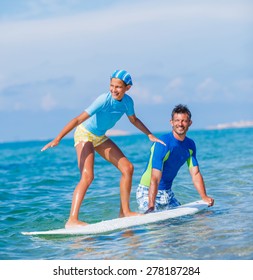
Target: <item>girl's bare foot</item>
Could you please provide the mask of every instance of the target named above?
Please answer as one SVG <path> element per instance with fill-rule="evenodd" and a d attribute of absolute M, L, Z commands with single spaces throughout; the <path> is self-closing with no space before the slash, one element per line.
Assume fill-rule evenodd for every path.
<path fill-rule="evenodd" d="M 71 228 L 85 226 L 89 224 L 86 223 L 78 220 L 72 221 L 73 220 L 68 220 L 66 224 L 65 223 L 65 227 L 66 229 Z"/>
<path fill-rule="evenodd" d="M 125 214 L 121 212 L 120 213 L 119 217 L 121 218 L 124 217 L 139 216 L 143 214 L 139 213 L 130 211 L 126 213 Z"/>

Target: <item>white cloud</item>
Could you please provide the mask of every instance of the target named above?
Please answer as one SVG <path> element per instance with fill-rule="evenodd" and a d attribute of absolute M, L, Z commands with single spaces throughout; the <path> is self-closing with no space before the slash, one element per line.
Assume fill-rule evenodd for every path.
<path fill-rule="evenodd" d="M 235 84 L 238 89 L 243 92 L 250 92 L 253 96 L 253 79 L 243 79 L 236 81 Z"/>
<path fill-rule="evenodd" d="M 0 111 L 5 110 L 6 109 L 6 105 L 5 98 L 4 97 L 0 95 Z"/>
<path fill-rule="evenodd" d="M 6 83 L 4 75 L 0 73 L 0 91 L 4 88 Z"/>
<path fill-rule="evenodd" d="M 232 102 L 236 103 L 239 102 L 253 102 L 253 79 L 239 79 L 227 84 L 225 81 L 219 82 L 215 80 L 215 79 L 211 77 L 206 77 L 202 82 L 197 85 L 195 93 L 195 98 L 199 101 L 207 103 L 208 102 L 215 102 L 219 101 Z"/>
<path fill-rule="evenodd" d="M 196 93 L 196 97 L 198 100 L 199 101 L 207 102 L 216 100 L 221 98 L 222 96 L 223 98 L 223 90 L 220 84 L 215 80 L 211 77 L 206 77 L 198 86 L 197 84 Z"/>
<path fill-rule="evenodd" d="M 160 105 L 168 103 L 168 104 L 176 102 L 180 102 L 181 99 L 185 101 L 189 100 L 189 95 L 183 87 L 184 83 L 183 82 L 183 78 L 179 77 L 172 79 L 167 82 L 167 77 L 151 77 L 150 79 L 146 78 L 146 84 L 135 84 L 131 90 L 131 94 L 137 104 L 149 104 Z"/>
<path fill-rule="evenodd" d="M 13 106 L 13 110 L 16 111 L 21 111 L 25 109 L 26 109 L 24 104 L 25 103 L 21 102 L 18 101 L 14 103 Z"/>
<path fill-rule="evenodd" d="M 61 108 L 81 106 L 81 102 L 89 102 L 103 90 L 107 90 L 107 80 L 111 71 L 119 64 L 131 72 L 133 76 L 138 75 L 131 92 L 136 102 L 144 104 L 160 104 L 173 102 L 195 100 L 206 102 L 229 97 L 237 90 L 250 90 L 252 84 L 246 80 L 236 84 L 230 82 L 236 78 L 236 73 L 232 76 L 227 75 L 228 62 L 240 61 L 232 65 L 235 69 L 241 63 L 240 52 L 234 47 L 238 44 L 251 50 L 250 41 L 247 37 L 247 31 L 253 18 L 251 14 L 252 8 L 252 2 L 236 1 L 148 1 L 132 1 L 128 2 L 116 1 L 114 5 L 98 10 L 94 9 L 88 10 L 82 9 L 65 13 L 70 7 L 68 1 L 31 0 L 28 9 L 30 15 L 40 14 L 40 10 L 49 11 L 48 16 L 26 20 L 21 16 L 24 20 L 4 21 L 0 22 L 0 95 L 4 93 L 4 99 L 13 109 L 14 97 L 10 99 L 2 89 L 7 88 L 13 89 L 16 84 L 30 84 L 31 99 L 26 107 L 32 108 L 32 102 L 44 110 L 51 110 L 57 106 Z M 57 84 L 53 87 L 46 81 L 44 86 L 37 87 L 40 80 L 47 81 L 62 76 L 72 76 L 74 81 L 65 91 L 64 99 L 61 94 L 64 89 Z M 216 71 L 226 75 L 225 79 L 218 82 Z M 246 40 L 240 43 L 240 33 L 245 34 Z M 137 79 L 144 74 L 147 76 L 139 84 Z M 42 102 L 41 96 L 49 91 L 52 95 L 48 94 Z M 57 4 L 61 5 L 61 12 L 57 12 Z M 148 76 L 161 78 L 148 80 Z M 35 91 L 40 94 L 31 95 Z M 205 77 L 197 86 L 199 80 Z"/>
<path fill-rule="evenodd" d="M 161 94 L 159 94 L 159 91 L 153 91 L 146 87 L 138 84 L 134 86 L 129 93 L 133 98 L 135 103 L 139 105 L 140 104 L 162 104 L 165 100 L 164 101 L 164 96 Z"/>
<path fill-rule="evenodd" d="M 41 106 L 42 109 L 46 111 L 49 111 L 55 108 L 57 104 L 55 100 L 51 94 L 49 93 L 46 94 L 46 95 L 42 97 Z"/>
<path fill-rule="evenodd" d="M 176 90 L 178 89 L 183 85 L 183 81 L 181 77 L 178 77 L 170 81 L 168 85 L 168 89 L 172 90 Z"/>
<path fill-rule="evenodd" d="M 99 94 L 108 89 L 108 80 L 112 69 L 124 67 L 133 75 L 134 85 L 129 93 L 133 98 L 139 111 L 145 112 L 152 104 L 155 109 L 153 113 L 156 117 L 162 111 L 156 111 L 165 106 L 182 102 L 190 105 L 198 101 L 197 108 L 207 107 L 212 119 L 212 104 L 231 102 L 238 109 L 237 114 L 246 119 L 247 108 L 252 108 L 252 71 L 251 59 L 252 55 L 252 1 L 224 0 L 217 1 L 185 0 L 176 1 L 160 0 L 99 1 L 65 0 L 29 0 L 25 1 L 16 1 L 12 6 L 19 14 L 12 13 L 10 17 L 0 8 L 0 113 L 12 112 L 16 110 L 37 111 L 48 111 L 53 116 L 54 109 L 77 110 L 85 108 Z M 239 99 L 243 106 L 241 112 L 238 103 Z M 29 4 L 18 9 L 24 2 Z M 65 77 L 71 77 L 65 84 Z M 5 121 L 0 127 L 9 124 Z"/>
<path fill-rule="evenodd" d="M 133 97 L 135 103 L 145 104 L 150 103 L 151 99 L 152 99 L 152 95 L 150 91 L 146 88 L 142 86 L 137 83 L 137 84 L 133 85 L 135 86 L 131 88 L 128 94 L 132 97 Z"/>
<path fill-rule="evenodd" d="M 66 15 L 59 17 L 55 17 L 33 20 L 3 21 L 0 25 L 0 32 L 3 42 L 20 42 L 50 40 L 57 38 L 69 38 L 84 34 L 98 33 L 102 34 L 107 31 L 117 31 L 131 37 L 131 32 L 139 24 L 158 23 L 162 27 L 167 24 L 168 29 L 173 30 L 173 22 L 181 21 L 181 25 L 186 22 L 193 24 L 200 20 L 210 22 L 214 20 L 239 21 L 252 21 L 251 11 L 253 10 L 252 4 L 248 3 L 243 4 L 237 3 L 223 4 L 225 3 L 195 1 L 180 3 L 172 3 L 168 1 L 160 1 L 156 2 L 150 1 L 134 1 L 130 3 L 122 2 L 108 8 L 96 11 L 78 11 L 73 15 Z M 62 9 L 61 1 L 57 2 L 45 1 L 30 1 L 29 4 L 31 12 L 36 14 L 36 10 L 41 9 L 41 6 L 47 6 L 46 10 L 51 10 L 53 15 L 58 9 Z"/>
<path fill-rule="evenodd" d="M 163 96 L 159 95 L 156 95 L 152 96 L 152 103 L 157 104 L 163 104 L 164 100 Z"/>
<path fill-rule="evenodd" d="M 211 77 L 207 77 L 205 80 L 200 83 L 197 87 L 197 91 L 200 92 L 211 92 L 215 91 L 219 88 L 219 84 L 212 78 Z"/>

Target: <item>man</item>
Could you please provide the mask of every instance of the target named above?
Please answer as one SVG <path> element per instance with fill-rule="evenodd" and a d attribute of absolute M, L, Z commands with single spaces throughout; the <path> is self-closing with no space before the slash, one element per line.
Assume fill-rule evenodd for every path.
<path fill-rule="evenodd" d="M 141 211 L 147 213 L 157 210 L 164 210 L 181 205 L 175 197 L 171 189 L 173 181 L 182 165 L 187 162 L 193 183 L 199 194 L 202 200 L 206 202 L 211 206 L 214 204 L 214 198 L 207 196 L 204 181 L 199 169 L 198 162 L 196 156 L 196 147 L 194 141 L 186 136 L 188 130 L 192 123 L 191 118 L 191 113 L 187 107 L 180 104 L 173 109 L 170 122 L 172 126 L 172 132 L 171 132 L 160 137 L 160 139 L 167 145 L 165 146 L 157 142 L 153 144 L 151 148 L 149 161 L 143 174 L 136 194 L 138 204 Z"/>

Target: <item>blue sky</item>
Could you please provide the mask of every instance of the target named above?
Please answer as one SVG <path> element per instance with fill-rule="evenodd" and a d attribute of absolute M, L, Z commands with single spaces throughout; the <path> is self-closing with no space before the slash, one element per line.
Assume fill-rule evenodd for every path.
<path fill-rule="evenodd" d="M 253 2 L 244 0 L 159 0 L 155 1 L 143 0 L 116 1 L 112 0 L 103 1 L 59 0 L 0 0 L 0 141 L 7 141 L 54 138 L 69 120 L 79 114 L 100 94 L 108 91 L 110 74 L 116 69 L 123 68 L 131 73 L 134 85 L 129 92 L 135 102 L 136 115 L 154 132 L 168 130 L 171 109 L 178 103 L 187 104 L 192 111 L 193 119 L 193 128 L 197 129 L 224 123 L 253 120 Z M 114 128 L 137 133 L 136 129 L 124 117 Z"/>

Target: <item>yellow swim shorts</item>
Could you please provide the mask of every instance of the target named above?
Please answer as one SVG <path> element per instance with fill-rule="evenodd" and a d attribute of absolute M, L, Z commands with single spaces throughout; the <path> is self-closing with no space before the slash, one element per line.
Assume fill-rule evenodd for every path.
<path fill-rule="evenodd" d="M 108 137 L 104 135 L 102 136 L 97 136 L 88 131 L 83 125 L 84 124 L 80 124 L 76 129 L 74 135 L 74 146 L 78 145 L 81 142 L 92 142 L 94 147 L 98 146 L 104 142 L 108 139 Z"/>

